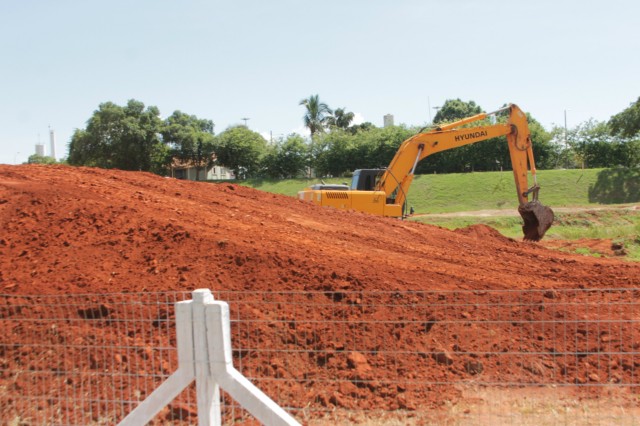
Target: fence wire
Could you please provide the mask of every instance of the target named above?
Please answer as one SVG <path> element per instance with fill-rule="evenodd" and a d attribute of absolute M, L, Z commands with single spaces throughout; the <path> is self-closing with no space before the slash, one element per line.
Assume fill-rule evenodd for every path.
<path fill-rule="evenodd" d="M 519 290 L 386 292 L 343 291 L 289 292 L 233 292 L 212 290 L 216 298 L 230 303 L 234 366 L 269 396 L 305 424 L 394 424 L 640 424 L 639 400 L 640 396 L 640 289 Z M 69 425 L 116 424 L 177 369 L 174 303 L 190 299 L 190 292 L 34 296 L 0 295 L 0 409 L 2 424 L 23 425 L 60 424 Z M 195 386 L 190 386 L 155 418 L 155 424 L 193 424 L 197 420 Z M 225 424 L 251 422 L 251 416 L 223 393 L 223 420 Z"/>

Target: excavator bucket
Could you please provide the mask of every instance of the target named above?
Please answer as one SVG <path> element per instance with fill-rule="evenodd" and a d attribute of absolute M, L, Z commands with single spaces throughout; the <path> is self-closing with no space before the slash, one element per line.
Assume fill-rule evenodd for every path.
<path fill-rule="evenodd" d="M 524 236 L 524 240 L 539 241 L 551 226 L 554 219 L 554 214 L 551 208 L 545 206 L 536 200 L 519 206 L 518 211 L 523 219 L 524 221 L 523 230 Z"/>

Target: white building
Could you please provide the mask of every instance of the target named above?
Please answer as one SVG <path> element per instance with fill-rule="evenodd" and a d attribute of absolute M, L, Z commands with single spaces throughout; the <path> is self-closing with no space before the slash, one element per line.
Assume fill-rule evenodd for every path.
<path fill-rule="evenodd" d="M 198 172 L 197 168 L 192 163 L 183 163 L 176 159 L 175 158 L 171 165 L 171 177 L 178 179 L 189 180 L 198 180 L 202 181 L 211 180 L 234 180 L 235 178 L 233 171 L 225 167 L 217 165 L 207 168 L 203 168 Z"/>

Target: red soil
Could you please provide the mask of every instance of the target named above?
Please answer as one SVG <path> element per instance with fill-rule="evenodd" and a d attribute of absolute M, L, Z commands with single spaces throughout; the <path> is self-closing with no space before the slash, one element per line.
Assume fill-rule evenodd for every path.
<path fill-rule="evenodd" d="M 640 265 L 612 260 L 571 255 L 546 249 L 537 244 L 509 240 L 483 226 L 455 232 L 428 225 L 319 208 L 286 196 L 274 195 L 235 185 L 186 182 L 158 177 L 150 174 L 68 167 L 0 166 L 0 221 L 3 230 L 0 239 L 0 289 L 5 292 L 29 294 L 183 290 L 204 287 L 241 290 L 314 290 L 343 289 L 392 290 L 530 288 L 576 288 L 580 286 L 621 287 L 640 284 Z"/>
<path fill-rule="evenodd" d="M 153 174 L 57 166 L 0 166 L 0 293 L 15 295 L 179 291 L 198 289 L 260 291 L 383 291 L 450 290 L 616 288 L 640 287 L 640 264 L 570 254 L 549 249 L 538 244 L 507 239 L 489 227 L 475 226 L 454 232 L 430 225 L 322 208 L 287 197 L 229 184 L 196 183 L 158 177 Z M 449 370 L 441 375 L 472 374 L 462 364 L 449 367 L 446 351 L 455 351 L 452 345 L 435 348 L 434 337 L 423 341 L 414 336 L 405 338 L 408 351 L 420 344 L 428 345 L 426 351 L 443 350 L 433 357 L 435 364 Z M 361 375 L 372 375 L 369 365 L 377 363 L 356 353 L 344 353 L 324 362 L 337 373 L 349 368 Z M 376 390 L 356 388 L 337 390 L 322 403 L 350 407 L 366 401 L 362 393 Z M 378 408 L 398 408 L 397 392 L 405 393 L 402 404 L 405 408 L 419 406 L 425 401 L 408 402 L 407 389 L 393 390 L 392 403 L 383 397 L 376 401 Z M 451 324 L 446 331 L 460 339 L 473 338 L 468 330 L 454 330 Z M 376 341 L 376 328 L 358 331 L 364 340 Z M 484 375 L 492 368 L 501 369 L 484 361 Z M 620 378 L 626 383 L 638 383 L 635 377 Z M 309 393 L 318 395 L 333 391 L 318 389 Z M 324 347 L 339 346 L 339 342 L 323 342 Z M 416 360 L 409 360 L 405 370 L 411 370 Z M 415 398 L 426 398 L 428 393 L 416 392 Z M 629 336 L 630 342 L 640 342 L 639 336 Z M 257 366 L 270 360 L 253 359 Z M 587 377 L 587 372 L 575 371 L 576 376 Z M 382 320 L 383 308 L 375 315 Z M 474 349 L 469 339 L 467 352 Z M 265 336 L 273 330 L 265 327 Z"/>

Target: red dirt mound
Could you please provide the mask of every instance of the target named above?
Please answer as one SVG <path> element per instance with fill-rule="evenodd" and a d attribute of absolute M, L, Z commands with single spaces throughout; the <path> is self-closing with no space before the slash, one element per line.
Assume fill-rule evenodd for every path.
<path fill-rule="evenodd" d="M 518 244 L 514 239 L 506 237 L 501 234 L 497 230 L 486 225 L 481 224 L 477 224 L 454 230 L 454 232 L 459 234 L 468 236 L 473 237 L 480 240 L 499 240 L 507 244 L 513 243 Z"/>
<path fill-rule="evenodd" d="M 518 326 L 521 317 L 545 314 L 551 324 L 558 312 L 542 310 L 544 301 L 565 297 L 546 289 L 611 288 L 640 286 L 640 264 L 580 256 L 547 249 L 536 243 L 513 241 L 486 227 L 476 226 L 454 232 L 434 226 L 324 208 L 289 198 L 226 183 L 220 184 L 185 182 L 144 173 L 57 166 L 0 166 L 0 292 L 13 295 L 185 291 L 204 287 L 222 291 L 305 291 L 325 297 L 321 306 L 309 312 L 318 330 L 296 330 L 295 311 L 286 312 L 289 300 L 274 293 L 272 300 L 277 312 L 252 312 L 258 316 L 290 319 L 293 329 L 281 331 L 261 324 L 259 340 L 276 343 L 285 331 L 293 336 L 284 340 L 290 347 L 310 341 L 317 353 L 328 353 L 321 359 L 310 359 L 303 348 L 298 358 L 287 361 L 302 371 L 310 364 L 322 365 L 324 374 L 346 378 L 342 384 L 312 383 L 307 394 L 297 393 L 297 398 L 348 408 L 369 407 L 372 400 L 379 409 L 415 407 L 458 397 L 458 391 L 436 391 L 369 387 L 347 390 L 352 372 L 368 377 L 368 363 L 376 367 L 376 379 L 398 375 L 447 383 L 480 373 L 513 382 L 518 374 L 541 377 L 557 372 L 581 379 L 588 376 L 587 362 L 560 366 L 555 359 L 544 360 L 550 373 L 532 373 L 521 366 L 507 369 L 494 360 L 452 359 L 449 354 L 472 354 L 488 350 L 497 353 L 515 346 L 514 335 L 522 339 L 516 346 L 532 353 L 556 351 L 551 343 L 558 330 L 552 329 L 528 337 Z M 419 290 L 472 290 L 476 298 L 495 298 L 485 290 L 545 289 L 533 309 L 496 300 L 486 312 L 471 304 L 464 313 L 440 304 L 448 301 L 434 294 L 432 313 L 422 313 L 422 323 L 410 320 L 411 311 L 384 297 L 402 297 L 401 292 Z M 371 346 L 370 354 L 377 353 L 389 331 L 385 329 L 385 318 L 406 319 L 407 329 L 392 331 L 398 353 L 409 351 L 414 355 L 391 360 L 349 352 L 349 338 L 331 337 L 322 321 L 343 311 L 355 321 L 371 309 L 379 323 L 352 330 L 354 338 Z M 356 297 L 340 292 L 399 292 L 391 296 L 369 296 L 380 299 L 373 309 Z M 490 331 L 457 324 L 475 316 L 499 319 Z M 258 353 L 243 362 L 248 370 L 263 371 L 275 361 Z M 619 346 L 638 341 L 637 336 L 621 334 Z M 638 379 L 626 370 L 622 382 L 635 384 Z M 300 293 L 301 303 L 314 302 L 304 293 Z M 419 295 L 406 306 L 417 306 Z M 572 317 L 587 318 L 579 312 L 571 313 Z M 608 380 L 604 369 L 598 377 Z M 570 307 L 581 305 L 573 298 Z"/>
<path fill-rule="evenodd" d="M 512 241 L 485 227 L 475 227 L 468 231 L 453 232 L 433 226 L 317 207 L 285 196 L 275 195 L 231 184 L 194 183 L 163 178 L 150 174 L 82 168 L 30 166 L 0 166 L 0 221 L 3 231 L 0 237 L 0 291 L 20 293 L 69 293 L 183 290 L 204 287 L 232 290 L 324 290 L 348 288 L 354 290 L 399 290 L 569 287 L 592 286 L 604 287 L 640 284 L 640 265 L 573 255 L 545 249 L 538 244 Z"/>

